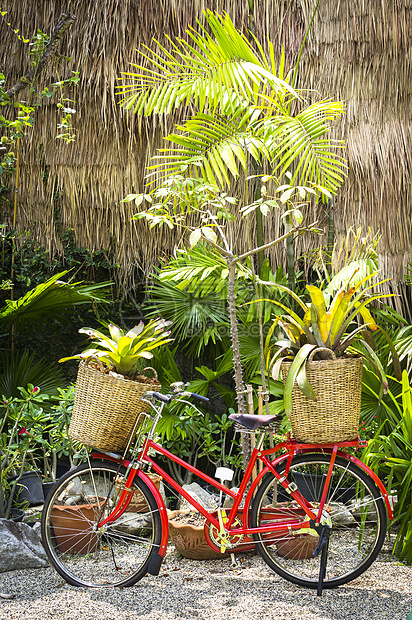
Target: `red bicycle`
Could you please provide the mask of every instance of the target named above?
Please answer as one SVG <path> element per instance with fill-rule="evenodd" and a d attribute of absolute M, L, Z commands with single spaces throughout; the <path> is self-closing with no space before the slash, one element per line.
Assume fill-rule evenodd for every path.
<path fill-rule="evenodd" d="M 147 574 L 158 575 L 168 544 L 168 517 L 164 499 L 149 474 L 155 472 L 172 488 L 189 502 L 205 519 L 204 532 L 209 545 L 216 551 L 235 551 L 252 542 L 267 565 L 282 577 L 298 585 L 316 589 L 320 595 L 323 588 L 333 588 L 353 580 L 365 571 L 377 557 L 385 538 L 388 514 L 392 520 L 392 502 L 379 478 L 355 456 L 353 449 L 363 445 L 359 439 L 336 444 L 312 444 L 300 443 L 291 438 L 271 448 L 265 448 L 265 435 L 278 426 L 279 416 L 234 415 L 230 416 L 239 427 L 258 433 L 258 439 L 238 490 L 230 488 L 198 470 L 154 441 L 155 431 L 165 405 L 175 399 L 186 402 L 189 397 L 205 401 L 204 397 L 186 391 L 183 383 L 172 386 L 173 393 L 166 395 L 150 391 L 144 396 L 153 404 L 154 417 L 142 413 L 134 449 L 129 456 L 96 451 L 89 461 L 71 470 L 56 483 L 45 504 L 42 517 L 42 541 L 52 565 L 65 580 L 75 586 L 102 587 L 131 586 Z M 222 499 L 214 512 L 209 512 L 190 496 L 154 459 L 156 453 L 170 459 L 216 489 Z M 229 497 L 232 507 L 224 509 L 223 503 Z M 251 476 L 256 469 L 261 470 L 256 477 Z"/>

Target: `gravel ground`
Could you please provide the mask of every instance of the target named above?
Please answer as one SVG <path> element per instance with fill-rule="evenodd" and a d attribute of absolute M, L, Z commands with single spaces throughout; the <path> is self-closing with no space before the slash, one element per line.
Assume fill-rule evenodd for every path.
<path fill-rule="evenodd" d="M 146 618 L 153 620 L 231 620 L 255 620 L 265 617 L 275 620 L 405 620 L 412 608 L 412 569 L 394 562 L 377 560 L 367 572 L 346 586 L 324 591 L 323 597 L 317 597 L 316 592 L 295 586 L 285 581 L 272 572 L 258 555 L 244 555 L 236 568 L 232 567 L 229 559 L 198 562 L 180 558 L 170 545 L 159 577 L 147 576 L 131 588 L 104 590 L 77 588 L 68 585 L 52 568 L 16 571 L 0 574 L 0 591 L 15 595 L 12 600 L 0 599 L 0 620 L 132 620 Z"/>

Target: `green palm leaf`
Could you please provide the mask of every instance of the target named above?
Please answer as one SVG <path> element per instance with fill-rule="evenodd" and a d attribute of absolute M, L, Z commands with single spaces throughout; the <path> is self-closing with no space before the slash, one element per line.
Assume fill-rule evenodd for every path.
<path fill-rule="evenodd" d="M 251 132 L 251 121 L 255 112 L 252 108 L 242 109 L 230 116 L 223 116 L 200 113 L 195 117 L 187 121 L 185 125 L 176 127 L 181 133 L 170 134 L 166 139 L 179 148 L 159 149 L 160 154 L 152 158 L 157 161 L 149 169 L 161 169 L 166 176 L 180 171 L 182 166 L 189 166 L 190 175 L 199 176 L 199 164 L 201 168 L 201 172 L 205 181 L 215 186 L 230 185 L 229 174 L 236 178 L 248 169 L 246 157 L 248 153 L 258 162 L 262 156 L 270 157 L 262 139 Z"/>
<path fill-rule="evenodd" d="M 200 33 L 191 28 L 187 30 L 188 40 L 177 38 L 173 41 L 169 39 L 171 52 L 154 39 L 159 53 L 143 45 L 146 52 L 139 51 L 140 57 L 149 64 L 132 64 L 136 71 L 122 73 L 124 83 L 117 88 L 120 95 L 124 95 L 121 104 L 136 113 L 145 115 L 169 113 L 192 98 L 199 111 L 231 108 L 243 101 L 243 106 L 249 102 L 258 103 L 260 98 L 265 92 L 281 102 L 287 94 L 298 98 L 298 93 L 285 81 L 276 75 L 273 54 L 266 57 L 261 46 L 255 40 L 253 45 L 242 33 L 237 31 L 227 15 L 221 16 L 209 11 L 204 11 L 205 19 L 215 38 L 200 24 Z"/>
<path fill-rule="evenodd" d="M 344 158 L 336 154 L 336 150 L 343 148 L 344 142 L 333 140 L 326 137 L 330 130 L 330 123 L 343 114 L 343 103 L 328 100 L 315 103 L 300 111 L 294 116 L 286 113 L 274 115 L 263 121 L 266 139 L 265 143 L 271 154 L 271 159 L 276 171 L 280 176 L 293 167 L 293 172 L 291 183 L 303 186 L 313 184 L 327 189 L 335 193 L 343 181 L 346 175 L 347 165 Z"/>
<path fill-rule="evenodd" d="M 0 375 L 0 395 L 7 398 L 12 397 L 20 397 L 19 387 L 26 388 L 29 383 L 40 388 L 41 392 L 53 395 L 57 395 L 58 389 L 65 381 L 64 377 L 59 367 L 55 363 L 50 363 L 43 359 L 35 362 L 35 355 L 26 350 L 17 357 L 7 356 L 2 360 L 2 367 Z M 49 403 L 45 402 L 43 406 L 47 408 Z"/>
<path fill-rule="evenodd" d="M 24 324 L 33 324 L 48 318 L 55 318 L 56 314 L 62 314 L 72 312 L 75 306 L 85 304 L 94 301 L 107 302 L 107 292 L 111 283 L 108 282 L 90 285 L 82 285 L 78 283 L 67 283 L 60 280 L 69 271 L 64 271 L 54 276 L 45 282 L 40 284 L 16 301 L 7 300 L 5 305 L 0 310 L 0 325 L 5 328 L 13 325 L 20 326 Z"/>

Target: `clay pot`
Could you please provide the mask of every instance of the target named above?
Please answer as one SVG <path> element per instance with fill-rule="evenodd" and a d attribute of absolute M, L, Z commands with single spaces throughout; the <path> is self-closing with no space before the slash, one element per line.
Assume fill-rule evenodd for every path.
<path fill-rule="evenodd" d="M 59 549 L 62 553 L 79 554 L 86 554 L 95 552 L 98 546 L 99 540 L 99 534 L 94 532 L 92 528 L 100 513 L 101 508 L 105 502 L 105 498 L 99 498 L 99 503 L 88 503 L 69 506 L 64 505 L 62 506 L 54 505 L 51 511 L 51 519 L 54 533 Z"/>
<path fill-rule="evenodd" d="M 148 512 L 149 508 L 147 502 L 139 490 L 135 489 L 131 500 L 127 509 L 127 512 L 143 513 Z M 156 474 L 148 474 L 148 476 L 151 480 L 155 487 L 160 491 L 160 486 L 162 481 L 162 477 Z M 115 485 L 116 491 L 120 494 L 122 489 L 120 484 L 116 481 Z"/>
<path fill-rule="evenodd" d="M 277 552 L 279 556 L 297 560 L 309 559 L 313 557 L 313 553 L 317 546 L 319 538 L 309 535 L 298 535 L 300 536 L 295 536 L 276 544 Z"/>
<path fill-rule="evenodd" d="M 176 510 L 169 513 L 169 529 L 170 537 L 177 551 L 184 557 L 197 560 L 212 559 L 224 559 L 231 553 L 247 552 L 253 550 L 255 546 L 252 538 L 248 537 L 244 537 L 240 546 L 227 551 L 223 554 L 215 550 L 208 544 L 204 529 L 204 525 L 198 526 L 174 520 L 174 517 L 180 515 L 191 514 L 187 511 Z M 241 517 L 241 512 L 238 516 Z"/>
<path fill-rule="evenodd" d="M 204 532 L 204 526 L 196 526 L 189 523 L 183 523 L 172 519 L 178 515 L 189 514 L 185 511 L 178 511 L 172 511 L 169 515 L 169 533 L 176 550 L 184 557 L 195 560 L 214 559 L 220 559 L 226 555 L 215 551 L 210 547 L 206 540 Z"/>

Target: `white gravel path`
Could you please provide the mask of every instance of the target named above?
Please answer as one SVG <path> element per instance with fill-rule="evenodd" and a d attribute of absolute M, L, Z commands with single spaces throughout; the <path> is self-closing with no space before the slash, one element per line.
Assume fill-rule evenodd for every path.
<path fill-rule="evenodd" d="M 232 568 L 229 559 L 201 562 L 179 558 L 170 546 L 159 577 L 147 576 L 133 587 L 110 590 L 96 590 L 71 587 L 51 568 L 10 572 L 0 575 L 0 591 L 15 595 L 11 600 L 0 599 L 0 620 L 142 620 L 259 620 L 264 618 L 270 620 L 405 620 L 412 608 L 412 569 L 397 563 L 379 560 L 362 576 L 346 586 L 324 591 L 323 597 L 317 597 L 316 592 L 295 586 L 285 581 L 268 569 L 258 555 L 245 555 L 237 568 Z"/>

